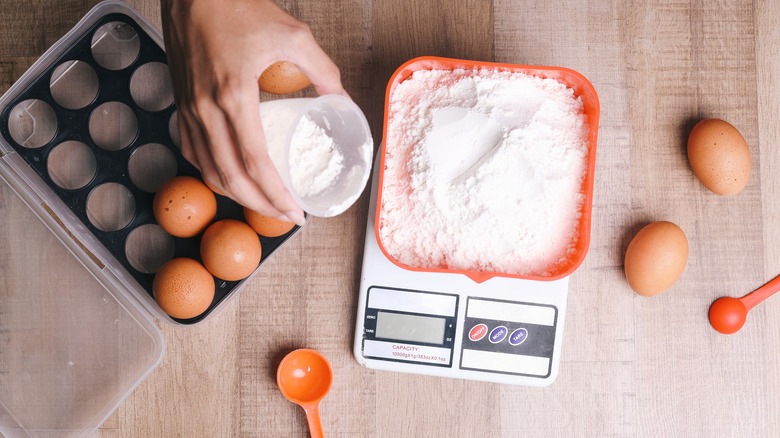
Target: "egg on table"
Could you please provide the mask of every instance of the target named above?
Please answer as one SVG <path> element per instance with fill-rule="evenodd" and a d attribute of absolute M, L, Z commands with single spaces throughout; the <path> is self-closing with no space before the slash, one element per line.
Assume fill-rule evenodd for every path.
<path fill-rule="evenodd" d="M 719 195 L 727 196 L 736 194 L 742 191 L 748 183 L 751 169 L 751 161 L 749 148 L 742 134 L 732 125 L 725 121 L 717 119 L 704 119 L 697 123 L 690 133 L 687 144 L 687 152 L 689 161 L 695 175 L 707 189 Z"/>
<path fill-rule="evenodd" d="M 666 221 L 657 221 L 643 227 L 633 238 L 629 244 L 625 254 L 624 270 L 629 286 L 638 294 L 644 296 L 654 296 L 671 287 L 683 273 L 686 267 L 689 252 L 688 241 L 682 229 L 674 223 Z"/>
<path fill-rule="evenodd" d="M 200 247 L 200 254 L 204 265 L 209 272 L 220 279 L 231 281 L 235 281 L 243 279 L 250 275 L 258 266 L 261 259 L 262 249 L 258 235 L 250 226 L 243 222 L 232 219 L 224 219 L 211 224 L 202 235 Z"/>
<path fill-rule="evenodd" d="M 212 276 L 201 263 L 191 258 L 179 257 L 171 260 L 164 264 L 155 275 L 153 282 L 153 297 L 163 311 L 174 318 L 187 319 L 197 317 L 207 310 L 215 297 L 215 282 Z"/>
<path fill-rule="evenodd" d="M 196 178 L 188 176 L 178 176 L 168 181 L 156 192 L 153 203 L 153 213 L 156 220 L 162 229 L 174 236 L 184 238 L 194 237 L 202 232 L 215 218 L 217 211 L 217 204 L 215 195 L 203 182 Z"/>
<path fill-rule="evenodd" d="M 260 76 L 258 80 L 259 89 L 266 92 L 274 94 L 288 94 L 300 91 L 308 87 L 311 83 L 308 77 L 293 63 L 285 61 L 281 61 L 273 64 L 266 69 Z"/>

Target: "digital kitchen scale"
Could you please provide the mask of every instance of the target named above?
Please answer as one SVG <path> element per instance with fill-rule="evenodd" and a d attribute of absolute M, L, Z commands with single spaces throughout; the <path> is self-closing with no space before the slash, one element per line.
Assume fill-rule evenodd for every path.
<path fill-rule="evenodd" d="M 413 271 L 404 269 L 387 259 L 379 247 L 374 229 L 378 180 L 375 166 L 362 268 L 354 346 L 354 355 L 361 365 L 375 369 L 532 386 L 544 386 L 552 383 L 558 372 L 568 292 L 568 277 L 552 281 L 540 281 L 495 276 L 479 284 L 464 274 Z"/>
<path fill-rule="evenodd" d="M 577 240 L 564 265 L 554 270 L 548 277 L 511 275 L 442 269 L 417 269 L 398 263 L 385 253 L 375 229 L 382 191 L 384 142 L 374 166 L 358 302 L 353 355 L 361 365 L 374 369 L 531 386 L 546 386 L 553 382 L 558 374 L 563 337 L 568 291 L 569 276 L 584 259 L 589 244 L 590 220 L 599 112 L 598 98 L 590 82 L 576 71 L 557 67 L 533 67 L 422 56 L 409 61 L 397 69 L 388 83 L 384 124 L 386 141 L 389 107 L 394 87 L 419 70 L 493 69 L 523 73 L 543 78 L 551 78 L 566 84 L 582 102 L 587 127 L 588 161 L 580 192 L 583 198 L 579 219 Z"/>

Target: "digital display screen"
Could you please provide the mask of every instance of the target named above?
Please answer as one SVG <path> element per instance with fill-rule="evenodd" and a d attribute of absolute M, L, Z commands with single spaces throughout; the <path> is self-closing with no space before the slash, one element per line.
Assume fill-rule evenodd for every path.
<path fill-rule="evenodd" d="M 377 315 L 377 320 L 375 337 L 389 339 L 400 341 L 408 341 L 435 344 L 444 344 L 444 339 L 446 322 L 445 318 L 405 314 L 379 311 Z"/>

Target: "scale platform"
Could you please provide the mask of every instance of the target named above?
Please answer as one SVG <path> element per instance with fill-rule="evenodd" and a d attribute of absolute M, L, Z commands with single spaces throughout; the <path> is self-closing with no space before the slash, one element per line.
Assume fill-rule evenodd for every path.
<path fill-rule="evenodd" d="M 379 247 L 374 229 L 378 180 L 375 166 L 366 234 L 354 342 L 354 356 L 361 365 L 373 369 L 530 386 L 546 386 L 553 382 L 558 373 L 568 291 L 568 277 L 552 281 L 538 281 L 496 276 L 479 284 L 462 273 L 420 272 L 405 269 L 388 260 Z"/>

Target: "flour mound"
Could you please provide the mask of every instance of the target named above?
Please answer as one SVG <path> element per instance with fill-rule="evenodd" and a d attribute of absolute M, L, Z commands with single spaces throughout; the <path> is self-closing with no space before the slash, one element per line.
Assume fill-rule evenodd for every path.
<path fill-rule="evenodd" d="M 586 127 L 581 100 L 562 82 L 516 73 L 482 69 L 445 71 L 421 69 L 392 89 L 389 108 L 379 233 L 383 246 L 399 263 L 418 268 L 448 268 L 523 275 L 545 275 L 574 251 L 583 197 L 580 192 L 587 165 Z"/>

